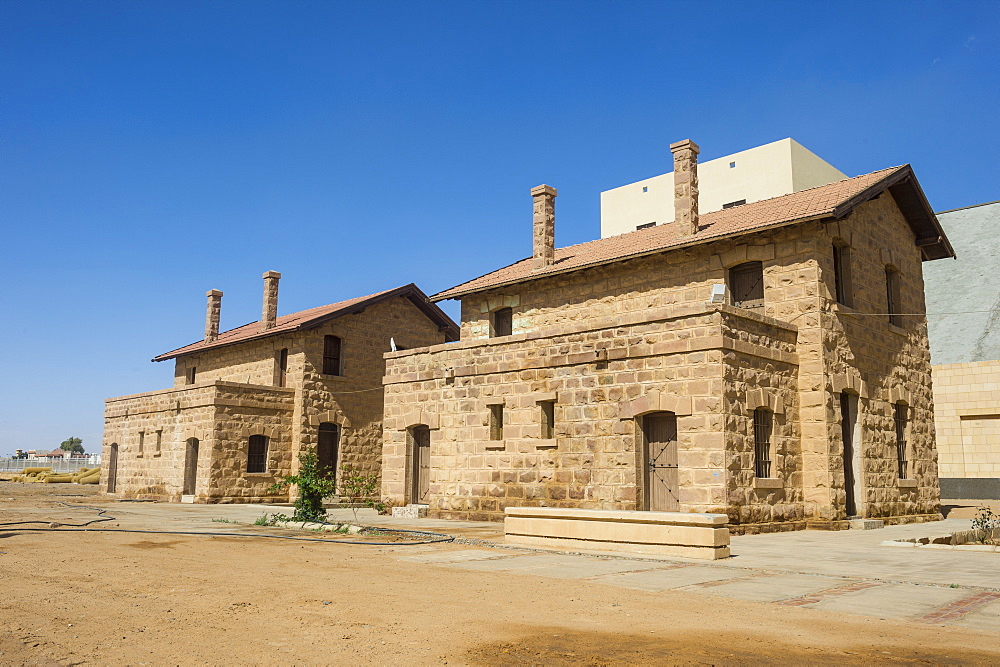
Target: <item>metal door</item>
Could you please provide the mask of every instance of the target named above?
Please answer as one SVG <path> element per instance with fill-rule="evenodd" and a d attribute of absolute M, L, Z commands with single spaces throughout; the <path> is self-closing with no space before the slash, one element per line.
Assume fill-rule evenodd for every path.
<path fill-rule="evenodd" d="M 672 413 L 653 413 L 643 417 L 643 432 L 645 444 L 645 509 L 652 511 L 679 511 L 677 428 L 676 416 Z"/>
<path fill-rule="evenodd" d="M 194 438 L 189 438 L 186 443 L 184 475 L 182 495 L 194 495 L 196 486 L 198 461 L 199 443 L 198 439 Z"/>
<path fill-rule="evenodd" d="M 413 449 L 413 502 L 424 504 L 429 502 L 430 470 L 430 432 L 428 426 L 417 426 L 412 429 Z"/>

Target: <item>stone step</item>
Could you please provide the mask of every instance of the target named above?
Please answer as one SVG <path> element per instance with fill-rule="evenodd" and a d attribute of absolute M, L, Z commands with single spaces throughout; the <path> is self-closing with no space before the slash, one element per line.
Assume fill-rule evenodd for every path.
<path fill-rule="evenodd" d="M 424 518 L 427 516 L 429 505 L 425 504 L 410 504 L 404 507 L 392 507 L 392 516 L 399 518 L 408 518 L 412 519 L 419 518 Z"/>
<path fill-rule="evenodd" d="M 871 530 L 884 528 L 885 525 L 883 520 L 871 519 L 849 519 L 850 530 Z"/>

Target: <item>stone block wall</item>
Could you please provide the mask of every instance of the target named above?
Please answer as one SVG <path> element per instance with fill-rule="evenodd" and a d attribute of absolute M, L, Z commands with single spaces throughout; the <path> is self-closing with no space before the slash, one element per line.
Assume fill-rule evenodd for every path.
<path fill-rule="evenodd" d="M 846 526 L 846 496 L 839 396 L 844 390 L 859 396 L 861 514 L 894 522 L 940 518 L 920 252 L 911 231 L 890 194 L 886 191 L 842 220 L 818 220 L 545 278 L 465 296 L 462 300 L 462 343 L 386 356 L 385 493 L 399 500 L 408 496 L 412 473 L 406 427 L 432 423 L 432 513 L 442 516 L 493 518 L 511 503 L 625 509 L 641 503 L 637 423 L 612 419 L 622 400 L 637 400 L 652 391 L 691 400 L 698 407 L 679 417 L 682 509 L 725 513 L 745 530 Z M 705 309 L 713 284 L 726 283 L 729 269 L 748 260 L 763 263 L 764 305 L 760 313 Z M 763 405 L 774 411 L 773 458 L 777 481 L 754 479 L 752 409 Z M 538 396 L 557 396 L 557 436 L 553 444 L 531 442 Z M 833 243 L 850 245 L 852 307 L 835 302 Z M 893 411 L 896 402 L 908 405 L 908 478 L 898 479 Z M 500 396 L 509 414 L 503 447 L 489 444 L 486 404 Z M 898 270 L 903 326 L 888 324 L 885 266 Z M 492 311 L 512 308 L 514 335 L 489 339 Z"/>
<path fill-rule="evenodd" d="M 728 412 L 724 357 L 775 359 L 786 366 L 794 366 L 794 328 L 782 325 L 770 337 L 763 332 L 777 323 L 727 306 L 703 306 L 682 311 L 667 308 L 616 318 L 596 330 L 584 322 L 560 336 L 523 334 L 506 337 L 500 342 L 470 341 L 387 355 L 383 493 L 398 503 L 410 501 L 413 470 L 412 449 L 408 430 L 419 423 L 431 427 L 430 515 L 445 518 L 500 520 L 506 507 L 519 505 L 608 509 L 642 509 L 643 497 L 641 415 L 665 409 L 678 415 L 681 508 L 687 511 L 726 512 L 729 502 L 724 429 Z M 542 439 L 539 401 L 555 400 L 555 439 Z M 723 330 L 746 318 L 763 330 L 752 341 L 727 338 Z M 489 406 L 502 402 L 504 413 L 503 440 L 490 440 Z M 760 363 L 759 374 L 767 374 L 766 364 Z M 781 386 L 777 377 L 767 385 Z M 795 398 L 787 398 L 791 410 Z"/>
<path fill-rule="evenodd" d="M 179 500 L 183 480 L 186 439 L 196 436 L 200 441 L 197 499 L 208 502 L 287 500 L 289 495 L 266 492 L 279 476 L 298 471 L 298 452 L 317 444 L 320 424 L 327 422 L 341 426 L 338 471 L 346 466 L 377 476 L 381 468 L 384 355 L 393 337 L 399 347 L 420 347 L 444 342 L 444 333 L 407 298 L 391 298 L 311 328 L 209 349 L 176 359 L 174 389 L 108 400 L 104 460 L 110 461 L 110 443 L 119 443 L 119 495 Z M 267 473 L 246 473 L 247 439 L 256 434 L 269 436 L 269 457 Z M 328 334 L 342 338 L 342 375 L 323 375 L 324 338 Z M 287 387 L 279 388 L 278 360 L 280 349 L 288 349 Z M 196 368 L 196 384 L 187 385 L 187 369 Z M 161 444 L 159 454 L 148 453 L 158 436 Z M 139 433 L 143 433 L 143 453 L 138 452 Z"/>
<path fill-rule="evenodd" d="M 116 495 L 127 497 L 179 501 L 182 492 L 187 439 L 199 439 L 199 457 L 195 495 L 200 502 L 223 502 L 238 499 L 243 502 L 287 500 L 287 494 L 266 493 L 266 489 L 278 474 L 288 474 L 291 444 L 286 434 L 290 429 L 294 390 L 260 387 L 213 381 L 189 386 L 106 400 L 105 425 L 102 458 L 105 469 L 112 464 L 111 445 L 118 444 Z M 248 437 L 257 434 L 269 436 L 268 473 L 260 475 L 246 473 Z M 102 474 L 102 484 L 108 484 L 108 473 L 106 469 Z"/>

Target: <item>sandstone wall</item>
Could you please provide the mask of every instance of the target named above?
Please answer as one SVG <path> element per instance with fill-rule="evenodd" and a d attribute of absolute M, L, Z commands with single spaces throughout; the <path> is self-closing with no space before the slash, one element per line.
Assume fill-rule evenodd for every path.
<path fill-rule="evenodd" d="M 462 343 L 388 356 L 386 379 L 385 492 L 398 500 L 408 497 L 411 473 L 405 427 L 432 422 L 432 511 L 440 516 L 493 517 L 510 503 L 544 503 L 616 508 L 635 507 L 642 494 L 635 422 L 612 424 L 620 397 L 633 400 L 654 389 L 692 400 L 692 414 L 680 418 L 682 506 L 691 510 L 728 512 L 732 521 L 750 531 L 807 525 L 842 527 L 846 518 L 840 393 L 845 390 L 860 396 L 862 514 L 895 522 L 937 518 L 937 475 L 920 255 L 911 232 L 888 191 L 840 221 L 814 221 L 501 288 L 463 297 Z M 703 321 L 712 284 L 726 283 L 728 269 L 745 261 L 762 261 L 765 301 L 762 316 L 718 309 L 718 322 Z M 753 474 L 753 407 L 780 403 L 774 422 L 774 480 L 756 480 Z M 560 431 L 552 444 L 530 443 L 537 396 L 555 394 Z M 839 305 L 834 298 L 833 242 L 851 245 L 853 309 Z M 901 400 L 910 407 L 908 432 L 910 473 L 903 481 L 897 478 L 893 404 Z M 501 447 L 487 441 L 486 401 L 502 397 L 509 410 L 508 442 Z M 898 268 L 903 327 L 888 324 L 884 266 Z M 490 312 L 511 307 L 514 335 L 489 339 Z M 675 345 L 702 345 L 711 325 L 719 342 L 694 354 L 679 354 Z M 633 353 L 640 336 L 651 337 L 647 354 Z M 680 379 L 700 382 L 695 386 L 670 384 Z M 615 350 L 628 350 L 622 358 L 611 357 Z"/>
<path fill-rule="evenodd" d="M 678 415 L 681 508 L 688 511 L 726 512 L 728 505 L 724 427 L 729 409 L 720 397 L 727 396 L 723 359 L 729 355 L 745 359 L 759 355 L 787 366 L 794 366 L 794 328 L 778 327 L 778 335 L 735 340 L 724 335 L 734 320 L 747 320 L 766 329 L 776 324 L 767 318 L 726 306 L 702 306 L 684 311 L 663 308 L 638 315 L 610 317 L 600 329 L 581 324 L 560 336 L 525 334 L 506 337 L 502 343 L 471 341 L 387 356 L 383 493 L 398 503 L 409 502 L 414 464 L 407 429 L 419 424 L 431 426 L 431 515 L 448 518 L 500 520 L 505 507 L 518 505 L 620 509 L 642 508 L 640 417 L 652 411 L 669 410 Z M 555 400 L 555 439 L 541 439 L 539 400 Z M 505 415 L 503 440 L 490 440 L 489 404 L 503 401 Z"/>
<path fill-rule="evenodd" d="M 278 474 L 288 474 L 291 444 L 286 434 L 290 429 L 294 390 L 260 387 L 215 381 L 197 384 L 181 389 L 170 389 L 106 400 L 102 484 L 107 485 L 112 443 L 118 444 L 116 493 L 122 497 L 179 500 L 182 492 L 186 446 L 188 438 L 199 439 L 199 457 L 195 495 L 200 502 L 268 500 L 285 500 L 288 494 L 270 494 L 265 490 Z M 257 434 L 270 436 L 268 473 L 255 475 L 246 472 L 248 437 Z"/>

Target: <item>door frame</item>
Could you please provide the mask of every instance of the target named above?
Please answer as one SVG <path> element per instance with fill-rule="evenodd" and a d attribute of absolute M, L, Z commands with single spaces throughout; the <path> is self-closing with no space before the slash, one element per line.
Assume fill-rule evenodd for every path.
<path fill-rule="evenodd" d="M 110 448 L 108 466 L 107 493 L 116 493 L 119 451 L 119 443 L 111 443 Z"/>

